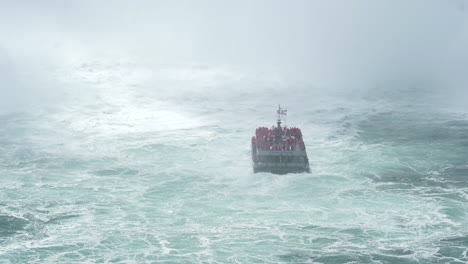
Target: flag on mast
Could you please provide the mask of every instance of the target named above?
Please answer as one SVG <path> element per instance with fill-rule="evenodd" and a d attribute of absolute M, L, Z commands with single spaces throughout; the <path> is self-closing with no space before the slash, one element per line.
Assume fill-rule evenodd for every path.
<path fill-rule="evenodd" d="M 278 112 L 277 113 L 280 115 L 287 115 L 287 110 L 281 109 L 280 109 L 276 111 Z"/>

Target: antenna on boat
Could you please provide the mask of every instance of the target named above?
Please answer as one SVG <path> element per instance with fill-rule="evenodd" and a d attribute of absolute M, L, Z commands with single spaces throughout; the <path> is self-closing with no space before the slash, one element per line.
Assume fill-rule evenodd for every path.
<path fill-rule="evenodd" d="M 277 113 L 278 114 L 277 123 L 276 141 L 277 145 L 278 144 L 281 142 L 282 134 L 283 134 L 281 126 L 282 120 L 282 116 L 287 114 L 287 110 L 283 110 L 279 103 Z"/>
<path fill-rule="evenodd" d="M 281 124 L 282 120 L 281 121 L 282 110 L 280 104 L 279 104 L 277 112 L 278 116 L 277 121 L 277 128 L 279 129 L 281 128 Z"/>
<path fill-rule="evenodd" d="M 286 119 L 282 116 L 286 116 L 287 114 L 287 110 L 281 108 L 281 107 L 279 104 L 277 112 L 278 116 L 277 120 L 278 128 L 279 129 L 281 128 L 281 124 L 283 120 L 284 120 Z"/>

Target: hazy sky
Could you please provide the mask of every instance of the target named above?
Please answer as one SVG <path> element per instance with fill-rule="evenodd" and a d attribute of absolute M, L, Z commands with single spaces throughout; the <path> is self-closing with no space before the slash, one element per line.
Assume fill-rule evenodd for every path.
<path fill-rule="evenodd" d="M 341 85 L 348 83 L 364 84 L 385 82 L 432 83 L 465 80 L 468 58 L 468 0 L 321 0 L 304 0 L 282 1 L 276 0 L 206 1 L 99 1 L 84 0 L 76 1 L 14 1 L 0 0 L 0 63 L 1 89 L 11 86 L 22 72 L 31 71 L 38 65 L 56 67 L 76 61 L 97 60 L 129 60 L 137 63 L 175 66 L 193 63 L 210 67 L 238 67 L 254 71 L 269 71 L 278 73 L 288 78 L 320 83 L 337 83 Z"/>

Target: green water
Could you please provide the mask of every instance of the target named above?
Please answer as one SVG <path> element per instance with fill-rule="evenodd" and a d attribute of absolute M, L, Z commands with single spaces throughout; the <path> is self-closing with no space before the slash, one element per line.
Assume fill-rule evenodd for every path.
<path fill-rule="evenodd" d="M 423 98 L 420 91 L 404 91 L 390 97 L 377 91 L 368 96 L 340 96 L 309 93 L 307 86 L 282 97 L 281 90 L 254 92 L 227 89 L 222 92 L 215 89 L 202 93 L 166 94 L 124 84 L 119 92 L 103 89 L 53 105 L 2 113 L 0 119 L 0 263 L 466 263 L 468 259 L 468 161 L 468 122 L 465 114 Z M 278 97 L 288 112 L 288 124 L 302 128 L 311 164 L 312 174 L 273 175 L 266 173 L 252 174 L 249 141 L 257 126 L 272 126 Z"/>

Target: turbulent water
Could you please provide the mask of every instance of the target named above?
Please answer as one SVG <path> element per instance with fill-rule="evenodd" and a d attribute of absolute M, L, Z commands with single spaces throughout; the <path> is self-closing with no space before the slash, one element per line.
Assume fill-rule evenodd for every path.
<path fill-rule="evenodd" d="M 128 71 L 116 66 L 110 70 L 104 66 L 84 64 L 54 73 L 60 93 L 42 105 L 4 112 L 0 118 L 0 263 L 343 263 L 466 263 L 468 259 L 468 118 L 461 112 L 438 103 L 423 89 L 379 90 L 350 95 L 338 91 L 317 93 L 315 88 L 300 84 L 287 84 L 261 77 L 246 80 L 245 76 L 201 69 L 173 73 L 143 69 Z M 274 125 L 277 103 L 288 109 L 288 124 L 302 129 L 311 164 L 312 173 L 280 175 L 252 172 L 249 144 L 256 127 Z"/>

